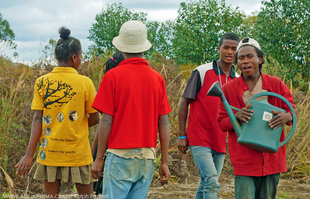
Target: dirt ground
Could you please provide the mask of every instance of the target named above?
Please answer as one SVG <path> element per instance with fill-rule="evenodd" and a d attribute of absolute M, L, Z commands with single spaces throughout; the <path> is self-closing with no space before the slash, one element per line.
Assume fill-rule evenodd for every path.
<path fill-rule="evenodd" d="M 199 176 L 191 176 L 190 179 L 186 180 L 182 183 L 178 182 L 170 182 L 167 187 L 162 186 L 155 182 L 151 186 L 148 195 L 148 199 L 194 199 L 199 182 Z M 281 178 L 279 183 L 278 190 L 277 199 L 310 199 L 310 184 L 308 180 L 304 181 L 300 179 L 293 179 L 289 180 L 284 178 Z M 221 188 L 219 194 L 219 199 L 234 199 L 234 175 L 228 175 L 224 173 L 220 178 Z M 44 198 L 42 194 L 44 191 L 42 184 L 38 184 L 37 182 L 31 182 L 32 185 L 37 184 L 36 189 L 34 188 L 27 193 L 28 197 L 3 197 L 6 198 L 37 198 Z M 66 192 L 66 193 L 62 191 L 60 198 L 66 199 L 71 198 L 78 198 L 76 193 L 71 193 L 72 189 L 65 188 L 70 191 Z M 26 190 L 14 190 L 21 195 Z M 101 195 L 95 198 L 102 199 Z M 0 196 L 1 199 L 1 193 Z"/>
<path fill-rule="evenodd" d="M 148 196 L 148 199 L 194 199 L 195 197 L 197 188 L 200 180 L 198 172 L 195 166 L 189 153 L 183 155 L 177 152 L 173 154 L 172 163 L 173 166 L 170 167 L 172 174 L 177 174 L 179 182 L 175 183 L 169 183 L 167 187 L 160 186 L 159 183 L 153 183 L 150 188 Z M 281 174 L 280 181 L 278 187 L 277 199 L 310 199 L 310 178 L 308 177 L 303 179 L 301 178 L 297 179 L 287 178 L 290 176 L 286 174 Z M 232 166 L 229 158 L 226 158 L 224 166 L 223 171 L 219 180 L 221 185 L 221 188 L 219 192 L 219 199 L 234 199 L 234 178 Z"/>
<path fill-rule="evenodd" d="M 150 199 L 195 199 L 196 190 L 199 184 L 199 180 L 198 177 L 196 183 L 185 184 L 175 183 L 170 183 L 166 188 L 159 185 L 152 185 L 149 192 L 148 197 Z M 298 180 L 290 180 L 280 179 L 278 190 L 277 199 L 310 199 L 310 184 L 303 183 Z M 223 177 L 220 179 L 221 187 L 219 194 L 219 199 L 234 199 L 234 178 L 232 175 L 231 178 Z"/>
<path fill-rule="evenodd" d="M 148 195 L 148 199 L 194 199 L 198 185 L 200 180 L 197 169 L 193 162 L 190 154 L 182 154 L 175 152 L 170 158 L 171 162 L 170 169 L 172 175 L 171 178 L 174 182 L 170 182 L 166 187 L 161 186 L 157 180 L 154 180 L 150 188 Z M 277 199 L 310 199 L 310 177 L 294 179 L 288 173 L 281 175 L 278 190 Z M 234 199 L 234 177 L 232 167 L 229 158 L 226 158 L 223 170 L 220 179 L 221 188 L 219 192 L 219 199 Z M 43 185 L 38 181 L 33 180 L 30 174 L 30 180 L 25 179 L 15 182 L 15 193 L 20 195 L 26 192 L 32 197 L 29 198 L 45 198 L 41 197 L 44 190 Z M 63 184 L 60 198 L 77 198 L 76 190 L 72 189 L 73 185 L 67 184 Z M 2 187 L 0 182 L 0 198 L 6 186 Z M 158 178 L 158 172 L 154 172 L 155 179 Z M 28 192 L 27 189 L 28 185 L 30 185 Z M 98 199 L 103 197 L 97 196 Z M 15 198 L 22 198 L 20 197 L 12 197 Z M 39 195 L 40 197 L 34 197 Z M 8 196 L 3 198 L 9 198 Z"/>

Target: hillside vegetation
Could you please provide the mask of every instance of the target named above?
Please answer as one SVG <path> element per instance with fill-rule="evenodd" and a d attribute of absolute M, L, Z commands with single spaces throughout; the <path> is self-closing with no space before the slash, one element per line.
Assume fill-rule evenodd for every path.
<path fill-rule="evenodd" d="M 37 182 L 30 183 L 24 178 L 19 178 L 15 173 L 14 166 L 24 154 L 27 146 L 30 134 L 32 118 L 31 105 L 34 82 L 37 77 L 52 70 L 53 66 L 49 65 L 43 69 L 35 66 L 31 67 L 21 64 L 15 64 L 3 57 L 0 57 L 0 158 L 0 193 L 22 193 L 26 190 L 30 193 L 35 193 L 38 191 Z M 193 177 L 197 176 L 197 171 L 195 171 L 191 158 L 182 160 L 182 155 L 178 153 L 176 144 L 178 127 L 177 117 L 178 103 L 180 95 L 181 95 L 192 70 L 195 66 L 190 64 L 184 65 L 177 65 L 172 61 L 168 61 L 159 56 L 152 56 L 148 61 L 153 68 L 162 74 L 166 81 L 166 85 L 169 101 L 173 111 L 169 115 L 171 131 L 170 158 L 170 167 L 172 174 L 172 182 L 177 182 L 181 183 Z M 297 128 L 293 137 L 287 144 L 287 148 L 288 172 L 283 175 L 287 179 L 299 179 L 301 183 L 310 183 L 310 165 L 309 161 L 310 139 L 310 128 L 309 124 L 310 118 L 310 98 L 309 91 L 302 91 L 298 88 L 294 88 L 290 82 L 286 82 L 294 96 L 298 118 Z M 82 64 L 79 68 L 79 73 L 89 76 L 93 81 L 97 89 L 103 75 L 103 64 L 110 55 L 107 55 Z M 275 76 L 277 66 L 266 63 L 264 67 L 265 72 Z M 232 168 L 228 156 L 222 175 L 232 175 Z M 90 140 L 92 140 L 95 128 L 90 129 Z M 155 173 L 154 179 L 156 182 L 157 173 Z M 184 169 L 192 168 L 185 172 Z"/>

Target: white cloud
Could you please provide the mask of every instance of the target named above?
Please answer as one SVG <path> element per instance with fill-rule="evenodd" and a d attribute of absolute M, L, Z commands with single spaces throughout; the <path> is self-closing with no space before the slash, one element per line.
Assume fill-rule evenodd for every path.
<path fill-rule="evenodd" d="M 246 15 L 250 15 L 253 13 L 251 12 L 259 11 L 261 5 L 261 1 L 259 0 L 226 0 L 226 3 L 232 5 L 230 6 L 235 7 L 233 8 L 239 7 L 239 10 L 243 11 Z"/>
<path fill-rule="evenodd" d="M 65 26 L 71 29 L 71 35 L 81 40 L 83 50 L 87 50 L 88 46 L 91 42 L 87 38 L 90 28 L 95 21 L 95 16 L 105 8 L 107 4 L 111 4 L 117 2 L 123 3 L 123 6 L 131 10 L 138 11 L 142 11 L 148 13 L 148 20 L 165 21 L 169 19 L 174 20 L 177 16 L 177 11 L 181 2 L 187 0 L 166 0 L 164 1 L 154 0 L 86 0 L 29 0 L 0 0 L 1 2 L 0 12 L 4 18 L 8 20 L 11 27 L 14 32 L 17 46 L 17 51 L 19 54 L 19 60 L 29 60 L 38 59 L 40 56 L 40 51 L 47 43 L 49 39 L 59 39 L 58 30 L 60 26 Z M 231 4 L 234 6 L 239 6 L 241 10 L 248 14 L 255 10 L 259 10 L 260 4 L 260 0 L 226 0 L 227 4 Z M 6 54 L 12 54 L 10 50 Z"/>
<path fill-rule="evenodd" d="M 169 9 L 151 10 L 144 10 L 146 9 L 141 10 L 137 10 L 135 11 L 142 12 L 146 12 L 148 14 L 147 18 L 149 19 L 147 20 L 163 22 L 169 20 L 175 20 L 173 19 L 177 18 L 177 10 L 176 8 L 174 9 Z"/>
<path fill-rule="evenodd" d="M 23 54 L 19 54 L 19 58 L 18 59 L 19 61 L 34 60 L 39 59 L 42 55 L 42 51 L 43 47 L 47 44 L 47 42 L 41 41 L 35 40 L 37 41 L 16 41 L 17 47 L 17 51 L 19 52 L 23 52 Z M 28 58 L 29 59 L 24 59 L 24 58 Z"/>

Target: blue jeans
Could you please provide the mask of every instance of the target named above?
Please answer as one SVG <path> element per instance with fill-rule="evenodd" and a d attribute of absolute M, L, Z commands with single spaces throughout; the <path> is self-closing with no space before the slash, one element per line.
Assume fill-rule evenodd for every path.
<path fill-rule="evenodd" d="M 219 153 L 207 147 L 199 146 L 190 146 L 190 150 L 194 161 L 198 169 L 201 180 L 196 195 L 195 199 L 215 199 L 217 198 L 217 194 L 220 188 L 220 185 L 218 181 L 220 175 L 222 170 L 225 157 L 225 153 Z"/>
<path fill-rule="evenodd" d="M 154 172 L 154 165 L 153 160 L 147 159 L 127 158 L 123 158 L 113 154 L 114 153 L 109 153 L 105 161 L 104 170 L 103 184 L 103 188 L 102 199 L 146 199 L 147 197 L 148 190 L 152 180 Z"/>
<path fill-rule="evenodd" d="M 270 175 L 258 177 L 248 176 L 240 176 L 236 175 L 235 178 L 235 198 L 238 199 L 276 199 L 277 187 L 279 181 L 280 175 L 279 173 L 277 174 Z"/>

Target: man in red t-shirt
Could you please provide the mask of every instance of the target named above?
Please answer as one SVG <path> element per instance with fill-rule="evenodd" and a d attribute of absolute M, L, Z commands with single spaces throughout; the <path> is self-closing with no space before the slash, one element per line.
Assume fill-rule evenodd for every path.
<path fill-rule="evenodd" d="M 168 166 L 169 126 L 167 114 L 171 111 L 166 93 L 165 84 L 163 77 L 149 66 L 146 60 L 142 58 L 143 53 L 151 47 L 151 43 L 147 39 L 147 29 L 145 25 L 138 21 L 128 21 L 122 25 L 118 36 L 113 39 L 113 44 L 123 55 L 125 59 L 117 67 L 110 70 L 104 75 L 92 107 L 103 113 L 97 131 L 99 136 L 97 156 L 92 169 L 92 174 L 96 179 L 102 175 L 102 168 L 104 164 L 103 191 L 103 198 L 130 198 L 134 199 L 147 198 L 148 191 L 154 172 L 154 163 L 156 156 L 157 132 L 159 132 L 162 160 L 159 171 L 161 181 L 162 185 L 168 182 L 170 175 Z M 103 160 L 104 154 L 107 150 L 107 157 L 105 161 Z"/>
<path fill-rule="evenodd" d="M 286 172 L 286 151 L 285 146 L 280 147 L 276 153 L 266 153 L 240 145 L 237 141 L 238 138 L 231 123 L 223 104 L 221 103 L 219 109 L 219 113 L 218 120 L 220 128 L 224 131 L 228 131 L 230 159 L 234 168 L 235 180 L 235 199 L 241 199 L 264 198 L 276 198 L 277 188 L 281 172 Z M 281 95 L 287 99 L 294 107 L 292 94 L 288 88 L 279 78 L 262 73 L 262 66 L 264 62 L 264 54 L 256 40 L 249 38 L 244 38 L 239 43 L 237 48 L 236 59 L 238 67 L 242 73 L 239 77 L 228 83 L 223 87 L 224 94 L 229 104 L 242 110 L 234 113 L 240 123 L 249 121 L 255 113 L 251 109 L 251 104 L 246 102 L 254 95 L 261 92 L 273 92 Z M 273 111 L 273 117 L 269 122 L 269 126 L 275 129 L 286 124 L 291 124 L 292 116 L 289 107 L 280 99 L 269 95 L 268 100 L 270 104 L 288 111 L 286 113 Z M 283 141 L 285 137 L 283 128 L 280 140 Z"/>
<path fill-rule="evenodd" d="M 234 33 L 226 33 L 221 37 L 218 48 L 220 54 L 220 58 L 209 63 L 198 66 L 192 73 L 184 92 L 180 100 L 179 115 L 179 133 L 178 146 L 180 151 L 184 153 L 188 150 L 188 144 L 194 161 L 198 169 L 201 180 L 196 195 L 196 199 L 217 198 L 217 194 L 220 187 L 218 180 L 222 170 L 226 151 L 226 133 L 222 132 L 217 123 L 216 118 L 218 111 L 218 107 L 221 102 L 219 98 L 207 95 L 207 92 L 214 82 L 219 81 L 222 86 L 233 79 L 237 76 L 233 64 L 237 46 L 240 38 Z M 186 128 L 186 123 L 189 105 L 190 106 L 190 110 L 187 129 Z"/>

